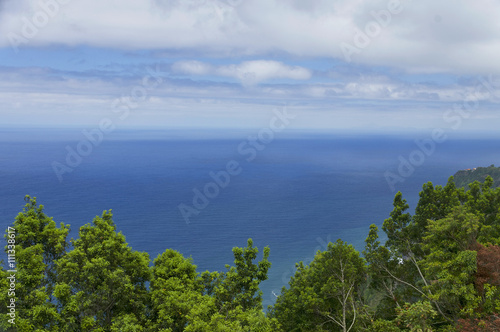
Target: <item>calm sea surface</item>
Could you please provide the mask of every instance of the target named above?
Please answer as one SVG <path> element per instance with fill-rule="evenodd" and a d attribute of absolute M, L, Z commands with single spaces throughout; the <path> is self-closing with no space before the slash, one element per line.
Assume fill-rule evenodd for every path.
<path fill-rule="evenodd" d="M 57 223 L 69 223 L 72 228 L 71 237 L 77 237 L 78 228 L 106 210 L 112 209 L 118 230 L 123 232 L 133 250 L 147 251 L 152 259 L 169 247 L 193 259 L 200 272 L 206 270 L 224 270 L 224 265 L 234 262 L 231 250 L 234 246 L 244 247 L 249 237 L 259 249 L 270 246 L 272 267 L 267 281 L 262 284 L 266 306 L 273 301 L 272 291 L 278 294 L 293 273 L 294 263 L 300 261 L 309 262 L 317 250 L 323 250 L 328 242 L 340 238 L 354 244 L 361 252 L 370 224 L 374 223 L 380 226 L 391 210 L 394 194 L 383 175 L 387 170 L 397 175 L 401 157 L 408 159 L 418 148 L 413 139 L 375 136 L 365 137 L 316 136 L 279 138 L 255 148 L 248 144 L 246 135 L 225 139 L 176 139 L 135 132 L 110 135 L 90 152 L 72 172 L 63 174 L 61 183 L 53 170 L 53 161 L 66 164 L 67 148 L 76 149 L 79 141 L 85 137 L 79 133 L 70 135 L 62 133 L 3 130 L 0 135 L 0 228 L 5 229 L 22 209 L 25 195 L 35 196 Z M 431 155 L 417 154 L 425 157 L 411 174 L 395 185 L 414 209 L 422 184 L 430 180 L 436 185 L 444 185 L 448 177 L 460 169 L 500 164 L 500 145 L 498 140 L 450 140 L 437 145 Z M 191 215 L 188 225 L 179 210 L 180 203 L 193 208 L 193 199 L 198 189 L 202 193 L 208 183 L 210 199 L 200 202 L 207 206 Z M 231 160 L 239 164 L 239 174 L 221 178 L 224 188 L 216 185 L 210 174 L 223 171 Z"/>

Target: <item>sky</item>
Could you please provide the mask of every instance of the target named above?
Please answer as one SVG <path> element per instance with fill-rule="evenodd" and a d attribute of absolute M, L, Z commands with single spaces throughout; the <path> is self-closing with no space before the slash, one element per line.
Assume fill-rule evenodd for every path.
<path fill-rule="evenodd" d="M 291 129 L 321 131 L 383 132 L 430 132 L 438 127 L 459 134 L 478 132 L 497 133 L 500 115 L 497 111 L 500 95 L 500 2 L 495 0 L 466 1 L 462 0 L 107 0 L 0 0 L 0 114 L 2 127 L 71 127 L 94 128 L 110 120 L 117 128 L 207 128 L 264 128 L 280 109 L 292 114 Z"/>

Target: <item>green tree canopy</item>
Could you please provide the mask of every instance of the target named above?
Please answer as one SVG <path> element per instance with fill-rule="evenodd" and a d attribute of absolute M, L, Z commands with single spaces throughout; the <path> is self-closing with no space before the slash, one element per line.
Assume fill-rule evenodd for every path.
<path fill-rule="evenodd" d="M 317 253 L 314 259 L 308 267 L 300 263 L 296 272 L 290 283 L 289 289 L 283 288 L 281 295 L 278 298 L 272 316 L 277 318 L 285 331 L 355 331 L 360 314 L 360 310 L 357 300 L 362 285 L 366 279 L 366 269 L 365 262 L 353 246 L 339 240 L 334 244 L 330 243 L 326 251 Z"/>
<path fill-rule="evenodd" d="M 55 261 L 64 255 L 68 246 L 67 237 L 69 230 L 69 226 L 62 223 L 57 227 L 53 219 L 45 215 L 43 205 L 38 205 L 36 198 L 25 197 L 26 204 L 22 212 L 17 215 L 13 225 L 15 232 L 15 256 L 17 273 L 15 273 L 16 283 L 15 297 L 16 301 L 16 330 L 21 331 L 30 331 L 34 330 L 57 331 L 60 318 L 52 293 L 55 287 L 57 277 Z M 5 246 L 5 252 L 9 252 L 9 247 Z M 2 326 L 10 326 L 4 321 Z M 4 237 L 8 238 L 8 232 Z"/>
<path fill-rule="evenodd" d="M 108 332 L 114 324 L 123 324 L 124 320 L 132 321 L 143 326 L 146 320 L 145 309 L 147 302 L 146 282 L 150 280 L 149 258 L 147 253 L 133 251 L 125 241 L 123 234 L 116 232 L 116 227 L 112 220 L 112 213 L 105 211 L 101 217 L 96 217 L 91 224 L 86 224 L 79 229 L 79 238 L 73 242 L 73 249 L 57 261 L 58 282 L 54 293 L 57 298 L 59 308 L 63 318 L 62 329 L 66 331 L 101 329 Z"/>

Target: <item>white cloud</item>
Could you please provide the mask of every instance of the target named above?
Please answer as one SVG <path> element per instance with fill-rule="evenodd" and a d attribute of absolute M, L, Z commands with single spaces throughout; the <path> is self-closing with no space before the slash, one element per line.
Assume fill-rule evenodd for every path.
<path fill-rule="evenodd" d="M 144 82 L 142 75 L 149 75 L 146 69 L 135 68 L 134 75 L 124 75 L 120 72 L 107 72 L 100 75 L 89 76 L 85 73 L 67 72 L 35 68 L 0 68 L 0 112 L 5 123 L 20 125 L 29 121 L 38 125 L 63 124 L 93 126 L 105 117 L 112 119 L 117 125 L 172 126 L 240 127 L 259 126 L 266 122 L 274 107 L 285 103 L 293 106 L 300 116 L 294 124 L 298 128 L 349 128 L 364 125 L 391 126 L 395 127 L 411 125 L 418 128 L 448 125 L 441 120 L 443 113 L 455 104 L 474 97 L 479 103 L 478 111 L 471 115 L 478 127 L 489 124 L 500 117 L 497 112 L 498 99 L 483 88 L 477 95 L 474 80 L 466 81 L 462 85 L 452 84 L 442 86 L 403 83 L 380 74 L 366 75 L 339 83 L 302 81 L 291 84 L 263 83 L 246 90 L 235 83 L 175 79 L 169 69 L 185 70 L 204 75 L 226 74 L 237 79 L 241 73 L 254 72 L 261 79 L 273 77 L 306 78 L 306 74 L 299 69 L 276 62 L 256 61 L 230 66 L 218 66 L 192 62 L 178 62 L 172 67 L 166 65 L 156 70 L 164 81 L 156 87 L 146 90 L 147 95 L 131 112 L 126 121 L 119 120 L 120 114 L 111 107 L 117 98 L 128 97 Z M 494 88 L 500 87 L 494 80 Z"/>
<path fill-rule="evenodd" d="M 277 61 L 261 60 L 246 61 L 236 65 L 230 65 L 214 66 L 198 61 L 180 61 L 173 64 L 172 69 L 177 72 L 193 75 L 215 75 L 229 77 L 239 79 L 245 86 L 253 85 L 267 80 L 276 79 L 306 80 L 312 77 L 311 70 L 298 66 L 289 66 Z"/>
<path fill-rule="evenodd" d="M 246 61 L 239 65 L 223 66 L 217 69 L 218 73 L 225 76 L 236 77 L 246 84 L 251 84 L 275 78 L 280 78 L 298 80 L 305 80 L 311 78 L 311 72 L 305 68 L 297 66 L 291 67 L 283 64 L 283 63 L 275 61 L 267 61 L 261 60 L 259 61 Z"/>
<path fill-rule="evenodd" d="M 176 72 L 188 74 L 193 75 L 207 75 L 212 74 L 213 70 L 212 66 L 199 61 L 192 60 L 190 61 L 180 61 L 173 64 L 172 67 L 173 71 Z"/>
<path fill-rule="evenodd" d="M 237 1 L 233 0 L 85 0 L 33 0 L 17 1 L 5 1 L 0 13 L 0 46 L 10 47 L 13 37 L 21 45 L 35 46 L 52 44 L 81 45 L 127 49 L 173 49 L 217 56 L 232 56 L 250 55 L 264 58 L 268 53 L 283 52 L 293 55 L 345 59 L 340 44 L 347 43 L 357 47 L 357 52 L 352 54 L 352 61 L 371 65 L 394 66 L 422 72 L 443 71 L 457 73 L 500 73 L 500 62 L 495 58 L 500 51 L 500 3 L 495 0 L 483 0 L 478 4 L 466 0 L 418 1 L 400 0 L 401 6 L 385 20 L 379 15 L 379 23 L 386 26 L 377 30 L 377 21 L 373 13 L 387 13 L 391 3 L 398 0 L 312 0 L 308 1 L 268 0 Z M 355 46 L 359 31 L 371 32 L 366 48 Z M 58 8 L 52 7 L 45 23 L 41 3 L 59 3 Z M 250 70 L 273 71 L 278 76 L 281 69 L 254 68 L 268 64 L 249 64 Z M 26 36 L 28 22 L 33 23 L 36 17 L 39 27 Z M 240 66 L 233 71 L 246 69 Z"/>

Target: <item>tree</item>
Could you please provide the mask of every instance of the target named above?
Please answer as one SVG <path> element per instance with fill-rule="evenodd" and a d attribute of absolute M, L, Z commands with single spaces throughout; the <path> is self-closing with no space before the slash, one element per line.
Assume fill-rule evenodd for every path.
<path fill-rule="evenodd" d="M 367 332 L 401 332 L 401 331 L 398 326 L 394 322 L 385 320 L 379 320 L 381 319 L 374 321 L 371 325 L 367 330 Z"/>
<path fill-rule="evenodd" d="M 385 219 L 382 227 L 388 238 L 385 247 L 377 248 L 383 255 L 384 259 L 379 259 L 374 262 L 377 267 L 385 272 L 381 275 L 387 278 L 391 278 L 395 285 L 395 290 L 391 291 L 392 295 L 396 301 L 396 292 L 400 294 L 400 299 L 408 301 L 419 296 L 426 296 L 421 287 L 427 283 L 420 267 L 419 262 L 425 254 L 421 245 L 422 232 L 420 228 L 427 224 L 420 223 L 407 212 L 409 206 L 399 191 L 395 196 L 393 204 L 394 208 L 390 214 L 390 218 Z M 431 182 L 424 186 L 419 205 L 422 212 L 424 210 L 422 200 L 426 200 L 428 195 L 432 197 L 436 196 Z M 370 237 L 375 235 L 370 235 L 368 241 L 370 241 Z M 385 282 L 387 285 L 391 282 Z"/>
<path fill-rule="evenodd" d="M 453 177 L 450 177 L 445 187 L 439 186 L 434 187 L 431 182 L 424 183 L 422 191 L 419 194 L 420 198 L 416 208 L 415 209 L 415 214 L 413 218 L 413 234 L 416 242 L 419 243 L 422 241 L 422 236 L 425 231 L 429 220 L 435 220 L 443 218 L 451 212 L 453 208 L 458 206 L 465 200 L 463 189 L 457 189 L 454 182 Z"/>
<path fill-rule="evenodd" d="M 259 289 L 259 284 L 267 278 L 267 273 L 271 265 L 268 259 L 270 252 L 268 247 L 264 247 L 262 260 L 255 264 L 254 262 L 257 258 L 258 248 L 254 247 L 252 239 L 248 239 L 246 248 L 233 247 L 234 262 L 235 266 L 226 265 L 227 272 L 203 272 L 198 280 L 203 289 L 203 296 L 199 302 L 188 315 L 188 323 L 185 332 L 219 331 L 244 332 L 248 331 L 271 332 L 279 330 L 279 325 L 275 319 L 266 317 L 262 310 L 262 293 Z"/>
<path fill-rule="evenodd" d="M 276 317 L 286 331 L 320 331 L 327 330 L 348 332 L 354 330 L 359 314 L 359 305 L 358 298 L 361 285 L 366 281 L 366 269 L 365 262 L 353 246 L 339 240 L 334 244 L 330 243 L 326 251 L 317 253 L 310 265 L 306 267 L 299 263 L 297 272 L 291 280 L 289 289 L 283 288 L 281 295 L 278 298 L 272 316 Z"/>
<path fill-rule="evenodd" d="M 486 247 L 479 243 L 476 243 L 472 248 L 477 251 L 477 269 L 475 275 L 475 283 L 476 287 L 480 293 L 484 293 L 484 285 L 489 284 L 495 286 L 500 287 L 500 246 L 490 246 Z"/>
<path fill-rule="evenodd" d="M 400 306 L 400 301 L 402 297 L 401 291 L 405 285 L 404 276 L 405 272 L 401 263 L 401 259 L 396 256 L 378 241 L 378 227 L 372 223 L 367 239 L 365 241 L 366 245 L 363 254 L 368 264 L 368 270 L 370 283 L 369 284 L 370 289 L 375 295 L 379 295 L 379 300 L 372 304 L 376 317 L 386 319 L 393 319 L 396 315 L 395 308 Z M 381 326 L 386 323 L 380 323 Z"/>
<path fill-rule="evenodd" d="M 492 316 L 480 319 L 479 318 L 471 319 L 473 318 L 465 319 L 461 319 L 458 321 L 457 330 L 460 332 L 495 332 L 500 331 L 500 315 L 492 315 Z"/>
<path fill-rule="evenodd" d="M 278 320 L 284 331 L 296 332 L 303 331 L 324 331 L 322 327 L 326 328 L 331 327 L 331 323 L 325 320 L 324 316 L 318 314 L 317 308 L 321 305 L 325 306 L 326 299 L 321 298 L 320 287 L 324 281 L 318 280 L 313 280 L 309 277 L 310 266 L 304 266 L 302 262 L 296 263 L 297 271 L 290 279 L 288 289 L 283 286 L 280 296 L 277 297 L 275 305 L 271 310 L 269 316 Z M 329 307 L 333 307 L 338 308 L 337 303 L 330 303 Z M 336 326 L 334 328 L 338 330 Z"/>
<path fill-rule="evenodd" d="M 133 251 L 127 244 L 122 233 L 117 233 L 115 225 L 112 220 L 112 212 L 103 211 L 102 217 L 96 217 L 91 224 L 87 224 L 81 227 L 79 233 L 79 239 L 73 241 L 74 248 L 64 256 L 56 261 L 58 276 L 58 281 L 54 293 L 58 301 L 58 307 L 62 315 L 62 330 L 67 331 L 84 330 L 92 330 L 111 331 L 113 325 L 122 326 L 127 322 L 134 325 L 128 330 L 140 330 L 139 326 L 145 326 L 145 310 L 147 303 L 147 296 L 146 283 L 149 279 L 149 258 L 147 253 Z"/>
<path fill-rule="evenodd" d="M 263 251 L 263 259 L 256 264 L 253 261 L 257 258 L 258 248 L 254 247 L 252 239 L 248 239 L 246 248 L 234 247 L 233 252 L 235 266 L 226 265 L 227 272 L 215 273 L 210 273 L 206 272 L 202 274 L 206 294 L 214 296 L 216 300 L 216 305 L 222 315 L 239 306 L 244 310 L 253 308 L 262 309 L 262 293 L 259 289 L 259 285 L 262 281 L 267 280 L 267 274 L 271 264 L 268 259 L 270 252 L 269 248 L 265 247 Z"/>
<path fill-rule="evenodd" d="M 17 331 L 16 325 L 12 324 L 18 316 L 15 312 L 10 313 L 10 308 L 7 307 L 10 306 L 11 296 L 9 296 L 10 290 L 10 279 L 6 278 L 12 276 L 0 265 L 0 301 L 6 305 L 0 306 L 0 330 L 3 331 L 11 332 Z M 0 261 L 2 266 L 4 261 Z M 12 309 L 15 310 L 15 307 Z M 14 321 L 11 320 L 14 319 Z"/>
<path fill-rule="evenodd" d="M 480 182 L 476 181 L 470 184 L 470 190 L 468 190 L 466 194 L 467 200 L 464 205 L 468 211 L 476 215 L 478 219 L 483 226 L 477 240 L 485 244 L 488 243 L 500 245 L 500 216 L 499 212 L 500 208 L 500 188 L 492 189 L 493 180 L 488 175 L 482 184 Z"/>
<path fill-rule="evenodd" d="M 477 253 L 473 249 L 480 228 L 480 224 L 476 216 L 467 212 L 461 207 L 457 207 L 445 218 L 429 222 L 428 229 L 424 237 L 424 248 L 429 253 L 424 259 L 422 264 L 428 277 L 432 282 L 425 287 L 429 292 L 429 298 L 433 300 L 443 317 L 456 321 L 460 315 L 471 313 L 477 306 L 478 299 L 473 283 L 477 265 L 476 261 Z"/>
<path fill-rule="evenodd" d="M 35 330 L 54 331 L 58 329 L 57 325 L 60 319 L 52 294 L 56 283 L 56 268 L 54 262 L 65 254 L 68 243 L 66 239 L 69 231 L 69 226 L 62 223 L 57 227 L 53 219 L 45 215 L 43 205 L 38 205 L 36 199 L 26 195 L 25 199 L 26 204 L 22 212 L 18 214 L 12 227 L 15 231 L 15 248 L 5 246 L 6 254 L 11 250 L 15 250 L 15 265 L 18 270 L 15 274 L 16 282 L 15 296 L 16 302 L 16 331 L 30 331 Z M 9 234 L 6 230 L 5 238 L 9 239 Z"/>
<path fill-rule="evenodd" d="M 437 314 L 430 302 L 426 301 L 422 302 L 420 301 L 409 305 L 411 304 L 405 304 L 402 308 L 398 308 L 398 313 L 397 322 L 401 324 L 411 332 L 432 332 L 431 324 L 430 320 L 436 316 Z"/>
<path fill-rule="evenodd" d="M 168 249 L 154 260 L 154 264 L 152 268 L 152 277 L 150 285 L 150 293 L 152 300 L 152 324 L 155 331 L 167 331 L 178 332 L 183 331 L 189 322 L 188 316 L 193 308 L 208 300 L 203 298 L 202 291 L 202 287 L 198 280 L 198 274 L 196 271 L 196 266 L 192 264 L 191 259 L 184 258 L 181 254 L 174 250 Z"/>
<path fill-rule="evenodd" d="M 347 332 L 351 330 L 356 321 L 357 311 L 355 298 L 357 289 L 365 277 L 366 279 L 364 262 L 352 245 L 347 245 L 341 241 L 337 241 L 336 245 L 329 245 L 328 250 L 322 253 L 318 258 L 318 266 L 325 265 L 333 261 L 334 265 L 329 267 L 324 271 L 319 271 L 318 276 L 321 278 L 329 275 L 329 280 L 321 290 L 328 296 L 332 296 L 340 302 L 342 312 L 340 316 L 335 317 L 331 312 L 323 313 L 328 319 L 340 326 L 343 332 Z"/>
<path fill-rule="evenodd" d="M 205 298 L 205 301 L 196 306 L 188 316 L 190 322 L 184 331 L 187 332 L 203 332 L 207 331 L 222 332 L 272 332 L 281 331 L 281 328 L 276 319 L 266 317 L 264 313 L 260 310 L 255 308 L 244 310 L 239 306 L 231 310 L 225 316 L 214 310 L 214 303 L 209 301 Z"/>
<path fill-rule="evenodd" d="M 475 314 L 479 316 L 483 317 L 500 313 L 500 246 L 490 246 L 486 247 L 479 243 L 477 243 L 471 248 L 477 252 L 477 267 L 474 276 L 474 285 L 477 292 L 481 299 L 481 301 Z"/>
<path fill-rule="evenodd" d="M 256 265 L 253 261 L 257 260 L 258 248 L 254 247 L 252 239 L 248 239 L 246 248 L 233 247 L 234 262 L 235 266 L 226 265 L 227 272 L 203 272 L 200 277 L 200 283 L 203 288 L 203 297 L 198 305 L 188 315 L 189 322 L 185 331 L 189 332 L 198 331 L 253 331 L 270 332 L 279 329 L 277 321 L 271 318 L 267 318 L 262 311 L 262 293 L 259 289 L 259 284 L 267 278 L 267 274 L 271 264 L 268 259 L 270 252 L 268 247 L 264 247 L 262 259 Z"/>
<path fill-rule="evenodd" d="M 388 238 L 386 245 L 388 247 L 394 252 L 402 256 L 408 254 L 412 249 L 412 235 L 408 226 L 410 225 L 411 219 L 411 215 L 406 211 L 410 208 L 406 200 L 402 198 L 402 193 L 398 192 L 395 196 L 393 203 L 394 209 L 390 214 L 390 218 L 384 220 L 383 227 L 382 227 Z"/>

